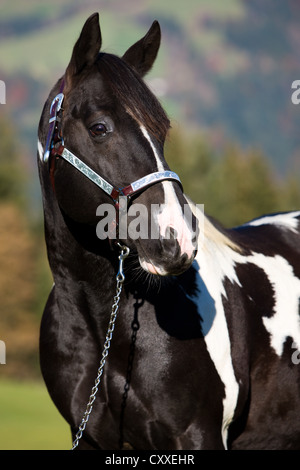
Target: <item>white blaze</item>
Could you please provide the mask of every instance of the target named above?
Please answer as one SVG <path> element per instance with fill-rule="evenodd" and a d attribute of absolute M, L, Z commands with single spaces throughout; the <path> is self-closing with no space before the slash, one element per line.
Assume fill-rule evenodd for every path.
<path fill-rule="evenodd" d="M 162 184 L 164 192 L 164 203 L 161 207 L 160 211 L 157 213 L 156 218 L 160 231 L 161 238 L 170 238 L 169 229 L 172 228 L 175 237 L 178 242 L 181 249 L 181 254 L 185 253 L 190 257 L 193 255 L 195 248 L 192 241 L 192 228 L 189 227 L 183 215 L 182 209 L 175 192 L 173 183 L 169 181 L 163 181 Z M 146 129 L 141 125 L 141 130 L 144 136 L 150 145 L 156 160 L 158 171 L 163 171 L 165 170 L 155 147 Z"/>

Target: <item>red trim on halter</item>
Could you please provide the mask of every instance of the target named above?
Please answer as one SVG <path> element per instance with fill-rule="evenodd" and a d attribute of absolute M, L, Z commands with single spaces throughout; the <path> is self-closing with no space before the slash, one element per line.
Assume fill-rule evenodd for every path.
<path fill-rule="evenodd" d="M 51 151 L 51 155 L 52 157 L 61 156 L 63 151 L 65 147 L 61 144 L 57 148 L 53 147 Z"/>
<path fill-rule="evenodd" d="M 55 194 L 55 181 L 54 177 L 55 169 L 55 160 L 56 160 L 54 156 L 52 156 L 51 158 L 50 156 L 50 161 L 49 172 L 50 180 L 53 191 Z"/>
<path fill-rule="evenodd" d="M 132 187 L 132 185 L 129 185 L 127 186 L 123 188 L 122 187 L 121 193 L 122 191 L 122 195 L 127 196 L 128 196 L 134 193 L 135 192 Z"/>
<path fill-rule="evenodd" d="M 118 202 L 119 194 L 120 196 L 120 191 L 118 189 L 114 188 L 113 189 L 110 195 L 114 202 L 115 206 L 117 206 Z"/>

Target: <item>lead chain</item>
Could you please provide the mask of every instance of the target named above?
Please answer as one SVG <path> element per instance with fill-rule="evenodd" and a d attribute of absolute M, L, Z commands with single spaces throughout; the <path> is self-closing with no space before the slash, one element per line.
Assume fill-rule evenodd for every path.
<path fill-rule="evenodd" d="M 116 285 L 116 293 L 112 307 L 110 318 L 103 350 L 102 352 L 102 356 L 98 370 L 97 376 L 88 401 L 85 412 L 83 416 L 82 420 L 74 439 L 71 450 L 73 450 L 77 447 L 88 422 L 98 390 L 100 383 L 105 363 L 106 358 L 108 355 L 111 340 L 115 325 L 122 287 L 125 277 L 123 271 L 123 264 L 125 259 L 128 255 L 130 250 L 126 246 L 118 244 L 120 249 L 119 262 L 119 269 L 118 273 L 116 277 L 117 284 Z"/>

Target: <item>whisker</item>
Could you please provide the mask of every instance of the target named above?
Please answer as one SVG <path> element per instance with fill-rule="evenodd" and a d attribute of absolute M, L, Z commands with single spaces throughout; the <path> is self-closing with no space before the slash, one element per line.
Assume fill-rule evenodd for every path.
<path fill-rule="evenodd" d="M 125 274 L 125 278 L 130 272 L 130 278 L 129 282 L 137 283 L 141 284 L 146 287 L 146 292 L 148 293 L 152 290 L 159 292 L 161 287 L 162 281 L 161 277 L 150 273 L 145 271 L 141 266 L 138 259 L 137 255 L 134 253 L 130 253 L 126 261 L 126 265 L 124 269 Z"/>

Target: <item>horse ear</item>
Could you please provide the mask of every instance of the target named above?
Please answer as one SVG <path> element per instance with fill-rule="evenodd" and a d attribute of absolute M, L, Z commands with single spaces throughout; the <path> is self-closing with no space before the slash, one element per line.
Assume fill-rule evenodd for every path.
<path fill-rule="evenodd" d="M 72 55 L 71 60 L 67 68 L 66 73 L 66 79 L 70 78 L 74 75 L 78 74 L 85 66 L 89 66 L 93 64 L 96 60 L 102 43 L 101 33 L 99 23 L 99 14 L 94 12 L 86 21 L 83 27 L 80 35 L 77 41 L 74 46 Z"/>
<path fill-rule="evenodd" d="M 129 65 L 133 66 L 138 73 L 143 76 L 150 70 L 156 58 L 159 49 L 161 38 L 161 32 L 159 23 L 156 21 L 154 21 L 151 27 L 145 36 L 129 48 L 123 57 L 123 60 L 127 62 Z"/>

